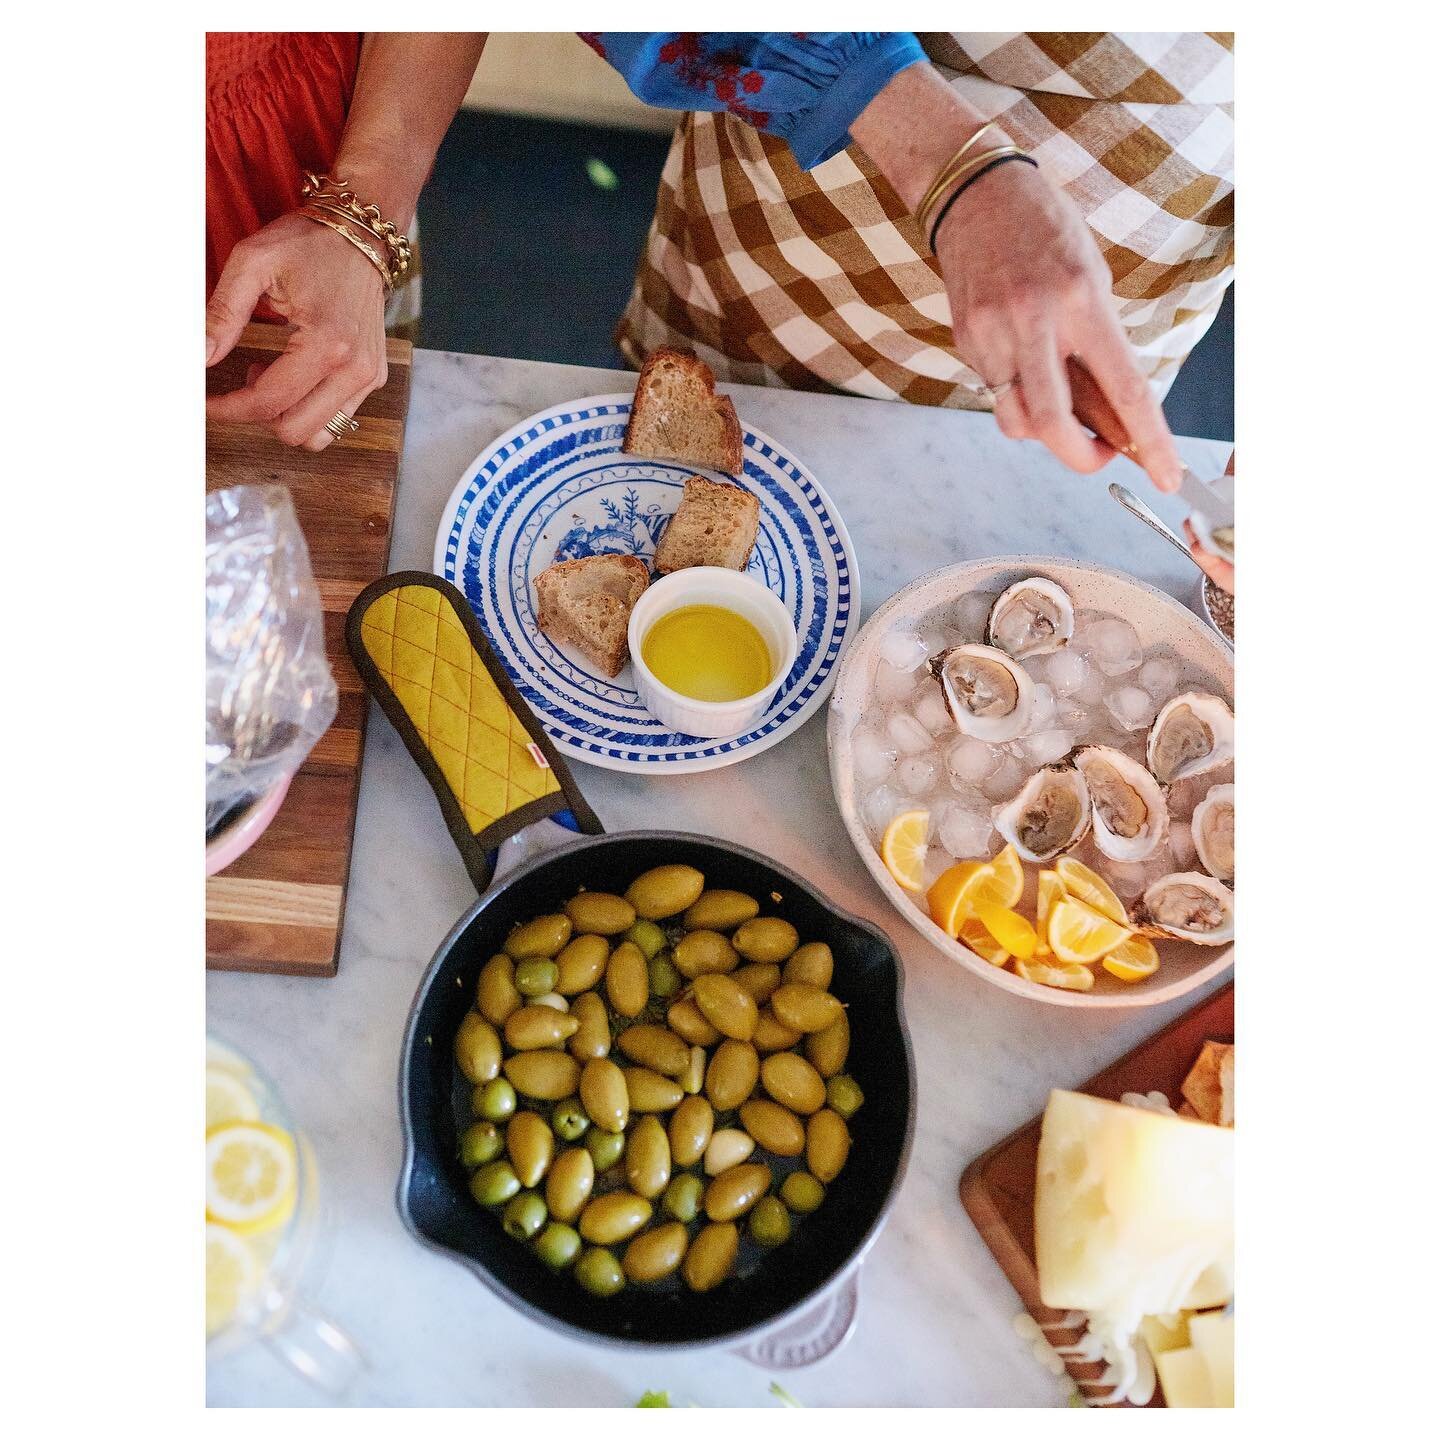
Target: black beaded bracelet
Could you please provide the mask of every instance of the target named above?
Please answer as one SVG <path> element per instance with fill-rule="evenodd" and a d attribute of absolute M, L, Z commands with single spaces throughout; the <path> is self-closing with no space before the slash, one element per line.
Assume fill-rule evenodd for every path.
<path fill-rule="evenodd" d="M 1038 163 L 1031 156 L 1022 154 L 1006 154 L 995 159 L 965 179 L 950 195 L 941 207 L 931 228 L 928 239 L 931 251 L 935 254 L 935 242 L 939 229 L 950 209 L 966 190 L 984 176 L 999 166 L 1011 161 L 1020 161 L 1038 169 Z"/>

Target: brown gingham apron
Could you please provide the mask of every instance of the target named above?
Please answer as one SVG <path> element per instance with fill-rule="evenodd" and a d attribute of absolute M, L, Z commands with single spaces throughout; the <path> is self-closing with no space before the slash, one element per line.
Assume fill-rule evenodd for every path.
<path fill-rule="evenodd" d="M 678 128 L 662 174 L 655 215 L 616 341 L 632 366 L 661 344 L 694 349 L 722 379 L 801 389 L 826 389 L 956 408 L 989 408 L 973 390 L 983 382 L 954 352 L 949 299 L 915 218 L 856 144 L 805 173 L 786 144 L 724 113 L 690 113 Z M 1211 324 L 1233 272 L 1233 36 L 1227 33 L 945 33 L 919 35 L 929 57 L 962 97 L 1024 147 L 1082 211 L 1111 271 L 1120 318 L 1156 393 L 1164 394 L 1184 358 Z"/>

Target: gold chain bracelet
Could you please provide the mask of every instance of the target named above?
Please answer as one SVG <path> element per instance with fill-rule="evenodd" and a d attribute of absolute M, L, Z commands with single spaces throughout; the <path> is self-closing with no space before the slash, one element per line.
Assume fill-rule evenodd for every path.
<path fill-rule="evenodd" d="M 360 200 L 347 181 L 305 171 L 301 192 L 301 199 L 326 206 L 369 234 L 384 247 L 388 258 L 387 277 L 392 288 L 402 280 L 410 268 L 412 256 L 408 236 L 393 223 L 384 219 L 378 207 Z"/>

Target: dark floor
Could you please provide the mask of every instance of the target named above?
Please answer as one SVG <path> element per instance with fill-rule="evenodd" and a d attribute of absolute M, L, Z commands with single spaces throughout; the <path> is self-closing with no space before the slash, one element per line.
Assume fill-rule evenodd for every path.
<path fill-rule="evenodd" d="M 658 178 L 669 143 L 668 136 L 462 111 L 444 142 L 421 206 L 424 276 L 421 343 L 427 347 L 598 366 L 622 365 L 610 335 L 629 294 L 637 257 L 651 217 Z M 1165 403 L 1167 415 L 1177 433 L 1233 439 L 1233 307 L 1229 295 L 1216 322 L 1184 366 Z"/>

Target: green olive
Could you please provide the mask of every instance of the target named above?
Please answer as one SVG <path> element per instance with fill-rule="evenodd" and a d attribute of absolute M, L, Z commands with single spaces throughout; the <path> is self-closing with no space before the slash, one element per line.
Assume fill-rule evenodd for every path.
<path fill-rule="evenodd" d="M 774 964 L 748 964 L 734 971 L 732 978 L 748 992 L 756 1002 L 757 1007 L 764 1005 L 781 982 L 781 971 L 779 966 Z"/>
<path fill-rule="evenodd" d="M 690 1173 L 674 1175 L 665 1191 L 662 1200 L 662 1209 L 676 1220 L 687 1224 L 695 1219 L 699 1212 L 705 1184 L 698 1175 Z"/>
<path fill-rule="evenodd" d="M 549 1216 L 544 1199 L 534 1190 L 526 1190 L 514 1196 L 507 1204 L 502 1216 L 502 1228 L 514 1239 L 527 1240 L 538 1234 Z"/>
<path fill-rule="evenodd" d="M 551 914 L 538 917 L 516 927 L 504 942 L 503 950 L 518 962 L 535 958 L 547 959 L 556 955 L 571 937 L 572 925 L 568 916 L 563 914 Z"/>
<path fill-rule="evenodd" d="M 695 930 L 685 934 L 674 947 L 674 965 L 685 978 L 692 979 L 702 974 L 726 973 L 734 970 L 739 964 L 740 958 L 729 939 L 715 931 Z"/>
<path fill-rule="evenodd" d="M 479 1168 L 471 1178 L 470 1187 L 473 1198 L 482 1205 L 492 1207 L 503 1204 L 517 1194 L 521 1187 L 520 1182 L 509 1162 L 504 1160 L 496 1160 Z"/>
<path fill-rule="evenodd" d="M 779 1022 L 768 1003 L 759 1012 L 753 1043 L 760 1052 L 769 1053 L 789 1049 L 802 1039 L 801 1031 L 793 1030 Z"/>
<path fill-rule="evenodd" d="M 569 1012 L 578 1022 L 578 1028 L 569 1040 L 569 1052 L 582 1063 L 607 1056 L 611 1045 L 611 1035 L 608 1012 L 603 999 L 595 992 L 588 992 L 575 998 Z"/>
<path fill-rule="evenodd" d="M 642 952 L 632 942 L 622 942 L 610 955 L 605 977 L 606 992 L 612 1009 L 624 1018 L 634 1018 L 645 1008 L 649 994 L 649 982 L 648 965 Z"/>
<path fill-rule="evenodd" d="M 554 1152 L 554 1134 L 544 1119 L 534 1111 L 520 1111 L 511 1118 L 506 1130 L 506 1148 L 512 1166 L 522 1185 L 529 1188 L 538 1184 L 549 1168 Z"/>
<path fill-rule="evenodd" d="M 666 1013 L 669 1026 L 685 1040 L 693 1045 L 707 1046 L 715 1044 L 721 1038 L 720 1033 L 703 1015 L 690 997 L 682 997 L 671 1005 Z"/>
<path fill-rule="evenodd" d="M 522 1051 L 561 1047 L 578 1030 L 580 1022 L 575 1016 L 544 1005 L 530 1004 L 512 1013 L 505 1023 L 504 1032 L 505 1043 L 513 1050 Z"/>
<path fill-rule="evenodd" d="M 812 985 L 788 982 L 781 985 L 772 995 L 770 1003 L 778 1020 L 788 1027 L 808 1034 L 822 1031 L 832 1025 L 844 1012 L 840 1002 L 830 993 Z"/>
<path fill-rule="evenodd" d="M 553 1270 L 563 1270 L 573 1263 L 580 1250 L 582 1242 L 578 1233 L 571 1226 L 551 1220 L 534 1242 L 534 1250 L 543 1263 Z"/>
<path fill-rule="evenodd" d="M 810 1117 L 807 1126 L 805 1151 L 807 1168 L 821 1181 L 827 1185 L 833 1181 L 842 1169 L 848 1156 L 851 1140 L 845 1120 L 833 1110 L 823 1109 Z"/>
<path fill-rule="evenodd" d="M 705 891 L 686 911 L 682 921 L 687 930 L 730 931 L 759 914 L 759 902 L 752 897 L 739 891 L 718 889 Z"/>
<path fill-rule="evenodd" d="M 826 1087 L 826 1099 L 830 1107 L 846 1121 L 853 1117 L 864 1102 L 863 1092 L 858 1084 L 850 1076 L 842 1074 L 831 1078 Z"/>
<path fill-rule="evenodd" d="M 700 1160 L 713 1132 L 714 1112 L 711 1103 L 701 1095 L 690 1095 L 683 1100 L 671 1115 L 668 1131 L 671 1153 L 675 1165 L 682 1167 L 693 1165 Z"/>
<path fill-rule="evenodd" d="M 662 952 L 648 959 L 649 988 L 652 995 L 662 999 L 670 999 L 680 992 L 684 982 L 682 976 L 671 958 Z"/>
<path fill-rule="evenodd" d="M 706 1095 L 716 1110 L 725 1111 L 736 1109 L 750 1096 L 759 1078 L 760 1062 L 754 1046 L 741 1040 L 726 1040 L 719 1045 L 710 1059 L 705 1082 Z"/>
<path fill-rule="evenodd" d="M 705 1174 L 712 1177 L 722 1174 L 747 1160 L 755 1149 L 755 1140 L 744 1131 L 736 1128 L 715 1130 L 706 1146 L 703 1167 Z"/>
<path fill-rule="evenodd" d="M 661 1025 L 637 1024 L 626 1028 L 618 1037 L 617 1044 L 623 1054 L 636 1063 L 673 1078 L 679 1078 L 688 1070 L 690 1059 L 690 1047 L 672 1031 Z"/>
<path fill-rule="evenodd" d="M 624 938 L 637 946 L 648 960 L 653 959 L 664 947 L 666 942 L 664 931 L 651 920 L 637 920 L 624 933 Z"/>
<path fill-rule="evenodd" d="M 674 1109 L 685 1096 L 680 1086 L 670 1079 L 646 1068 L 632 1067 L 623 1072 L 631 1111 L 638 1113 L 662 1112 Z"/>
<path fill-rule="evenodd" d="M 818 1032 L 805 1036 L 805 1055 L 820 1075 L 828 1080 L 842 1071 L 847 1060 L 850 1046 L 850 1034 L 848 1016 L 843 1009 L 830 1026 Z"/>
<path fill-rule="evenodd" d="M 813 1213 L 823 1201 L 825 1193 L 824 1186 L 812 1175 L 805 1171 L 797 1170 L 786 1177 L 780 1189 L 780 1197 L 792 1212 L 803 1215 Z"/>
<path fill-rule="evenodd" d="M 558 1219 L 568 1222 L 575 1219 L 588 1201 L 593 1189 L 596 1172 L 595 1162 L 588 1149 L 580 1147 L 564 1149 L 552 1164 L 546 1178 L 545 1196 L 551 1214 Z"/>
<path fill-rule="evenodd" d="M 504 1140 L 497 1126 L 489 1121 L 479 1121 L 467 1127 L 460 1138 L 460 1159 L 467 1169 L 474 1169 L 493 1160 L 504 1151 Z"/>
<path fill-rule="evenodd" d="M 648 1114 L 641 1117 L 630 1130 L 625 1153 L 625 1175 L 631 1190 L 642 1197 L 652 1200 L 659 1196 L 668 1183 L 671 1172 L 671 1151 L 665 1128 L 655 1115 Z"/>
<path fill-rule="evenodd" d="M 794 953 L 799 943 L 798 931 L 791 923 L 778 917 L 758 917 L 747 921 L 737 930 L 732 938 L 736 949 L 748 960 L 758 963 L 781 963 Z"/>
<path fill-rule="evenodd" d="M 753 1036 L 758 1020 L 758 1008 L 752 996 L 728 975 L 706 973 L 696 977 L 692 985 L 693 997 L 703 1016 L 721 1033 L 733 1039 L 749 1042 Z"/>
<path fill-rule="evenodd" d="M 792 1111 L 770 1100 L 752 1099 L 740 1107 L 739 1115 L 741 1124 L 758 1145 L 776 1155 L 788 1157 L 799 1155 L 805 1149 L 806 1133 L 804 1125 Z"/>
<path fill-rule="evenodd" d="M 623 1256 L 623 1267 L 626 1277 L 633 1283 L 653 1283 L 666 1278 L 679 1268 L 688 1245 L 688 1232 L 684 1223 L 670 1222 L 651 1229 L 631 1240 Z"/>
<path fill-rule="evenodd" d="M 616 1165 L 622 1158 L 625 1146 L 625 1135 L 604 1130 L 597 1126 L 587 1132 L 584 1139 L 585 1148 L 590 1155 L 597 1173 L 604 1173 Z"/>
<path fill-rule="evenodd" d="M 636 916 L 633 906 L 620 896 L 604 892 L 580 892 L 564 906 L 576 933 L 612 936 L 622 933 L 635 923 Z"/>
<path fill-rule="evenodd" d="M 626 897 L 641 918 L 659 920 L 678 914 L 694 903 L 704 889 L 704 876 L 698 869 L 682 864 L 672 864 L 653 868 L 635 879 L 626 892 Z"/>
<path fill-rule="evenodd" d="M 591 1199 L 580 1214 L 579 1227 L 582 1237 L 592 1244 L 608 1245 L 627 1239 L 645 1226 L 651 1217 L 652 1207 L 648 1199 L 626 1191 L 615 1191 Z"/>
<path fill-rule="evenodd" d="M 792 1226 L 789 1212 L 781 1200 L 772 1195 L 765 1195 L 758 1200 L 750 1212 L 748 1228 L 752 1238 L 763 1247 L 770 1248 L 784 1243 L 790 1238 Z"/>
<path fill-rule="evenodd" d="M 516 1054 L 507 1059 L 504 1066 L 505 1074 L 518 1092 L 532 1099 L 545 1100 L 560 1100 L 574 1094 L 578 1086 L 580 1067 L 575 1059 L 563 1051 L 537 1050 Z"/>
<path fill-rule="evenodd" d="M 501 1027 L 512 1012 L 523 1004 L 523 1000 L 514 983 L 514 962 L 508 954 L 496 954 L 481 970 L 477 983 L 476 1007 L 484 1018 L 493 1026 Z"/>
<path fill-rule="evenodd" d="M 713 1179 L 707 1187 L 704 1198 L 704 1207 L 707 1218 L 713 1221 L 732 1221 L 747 1212 L 770 1187 L 773 1176 L 769 1166 L 759 1162 L 750 1162 L 732 1167 Z"/>
<path fill-rule="evenodd" d="M 496 1077 L 500 1072 L 501 1050 L 497 1031 L 479 1014 L 472 1009 L 463 1019 L 455 1037 L 454 1050 L 457 1066 L 470 1084 L 482 1084 Z"/>
<path fill-rule="evenodd" d="M 574 1273 L 577 1282 L 586 1290 L 595 1296 L 603 1298 L 613 1296 L 624 1288 L 625 1278 L 620 1263 L 609 1249 L 596 1247 L 585 1250 L 575 1264 Z"/>
<path fill-rule="evenodd" d="M 497 1122 L 508 1119 L 515 1111 L 517 1102 L 515 1089 L 507 1079 L 498 1077 L 475 1089 L 472 1093 L 472 1113 L 481 1119 Z"/>
<path fill-rule="evenodd" d="M 703 1088 L 707 1061 L 707 1053 L 704 1048 L 698 1045 L 692 1045 L 689 1049 L 689 1061 L 685 1072 L 680 1078 L 680 1084 L 687 1096 L 698 1095 Z"/>
<path fill-rule="evenodd" d="M 823 942 L 812 942 L 800 946 L 785 963 L 783 977 L 785 983 L 801 983 L 808 984 L 827 991 L 832 983 L 834 967 L 833 954 L 829 945 Z"/>
<path fill-rule="evenodd" d="M 706 1225 L 691 1242 L 682 1265 L 682 1275 L 688 1287 L 695 1292 L 706 1292 L 720 1284 L 733 1269 L 739 1250 L 739 1229 L 732 1221 Z"/>
<path fill-rule="evenodd" d="M 770 1097 L 790 1110 L 803 1115 L 812 1114 L 826 1103 L 826 1083 L 808 1061 L 795 1053 L 785 1052 L 767 1056 L 760 1066 L 761 1084 Z"/>
<path fill-rule="evenodd" d="M 589 990 L 598 984 L 605 971 L 611 948 L 602 934 L 584 933 L 576 936 L 561 950 L 555 960 L 558 973 L 554 989 L 562 995 L 573 996 Z"/>
<path fill-rule="evenodd" d="M 556 1136 L 563 1140 L 578 1141 L 589 1127 L 590 1121 L 582 1103 L 575 1097 L 569 1097 L 558 1102 L 551 1113 L 551 1126 Z"/>
<path fill-rule="evenodd" d="M 553 960 L 539 958 L 521 960 L 515 968 L 515 985 L 522 996 L 533 998 L 549 994 L 554 991 L 559 975 L 558 967 Z"/>
<path fill-rule="evenodd" d="M 588 1061 L 580 1075 L 579 1092 L 581 1101 L 592 1122 L 601 1129 L 616 1133 L 624 1131 L 629 1118 L 630 1104 L 624 1071 L 613 1061 L 606 1057 Z"/>

